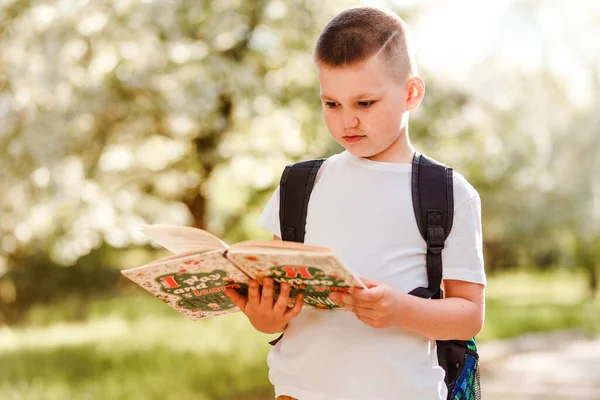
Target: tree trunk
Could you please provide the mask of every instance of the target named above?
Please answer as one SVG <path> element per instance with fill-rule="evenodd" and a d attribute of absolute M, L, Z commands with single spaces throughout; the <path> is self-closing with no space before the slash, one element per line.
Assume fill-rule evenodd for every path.
<path fill-rule="evenodd" d="M 575 260 L 579 267 L 583 268 L 587 277 L 588 283 L 589 294 L 591 298 L 594 298 L 598 290 L 598 276 L 597 259 L 595 247 L 595 241 L 590 241 L 578 240 L 575 247 Z"/>
<path fill-rule="evenodd" d="M 195 146 L 202 172 L 203 181 L 205 182 L 209 180 L 215 167 L 222 161 L 218 151 L 218 146 L 220 142 L 231 127 L 233 120 L 233 95 L 224 87 L 219 95 L 217 111 L 220 119 L 224 123 L 216 124 L 215 128 L 206 130 L 198 137 L 194 139 Z M 258 1 L 253 4 L 248 16 L 248 30 L 243 40 L 239 41 L 236 46 L 224 53 L 233 62 L 238 63 L 242 63 L 249 49 L 250 40 L 254 31 L 259 24 L 265 5 L 265 1 Z M 206 214 L 208 206 L 208 200 L 205 194 L 201 188 L 197 188 L 194 192 L 191 198 L 186 199 L 185 202 L 189 209 L 194 219 L 194 226 L 202 229 L 206 229 Z"/>
<path fill-rule="evenodd" d="M 206 215 L 207 201 L 206 197 L 202 194 L 200 190 L 197 190 L 196 194 L 190 201 L 186 203 L 194 219 L 193 226 L 202 229 L 206 229 Z"/>
<path fill-rule="evenodd" d="M 588 269 L 588 286 L 590 293 L 591 298 L 595 298 L 598 292 L 598 266 L 593 264 L 592 263 Z"/>
<path fill-rule="evenodd" d="M 216 166 L 222 161 L 218 151 L 218 146 L 219 142 L 223 136 L 229 129 L 231 125 L 233 117 L 233 103 L 230 95 L 222 92 L 219 97 L 219 116 L 226 122 L 217 128 L 206 131 L 203 135 L 194 139 L 194 143 L 199 162 L 204 183 L 209 180 Z M 200 186 L 194 190 L 191 198 L 188 198 L 185 202 L 189 209 L 194 219 L 193 226 L 202 229 L 206 229 L 206 215 L 208 204 L 208 199 Z"/>

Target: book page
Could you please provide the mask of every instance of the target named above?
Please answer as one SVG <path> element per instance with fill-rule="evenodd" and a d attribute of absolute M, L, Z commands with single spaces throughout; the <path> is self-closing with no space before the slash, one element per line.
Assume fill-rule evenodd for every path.
<path fill-rule="evenodd" d="M 226 259 L 221 250 L 201 254 L 195 253 L 190 254 L 169 256 L 138 267 L 121 271 L 122 274 L 179 312 L 193 320 L 222 315 L 240 311 L 223 292 L 230 287 L 247 296 L 249 278 Z"/>
<path fill-rule="evenodd" d="M 264 249 L 260 251 L 250 248 L 242 247 L 238 248 L 232 248 L 225 254 L 236 266 L 255 279 L 262 285 L 265 278 L 270 277 L 277 283 L 287 282 L 291 287 L 291 298 L 302 292 L 305 297 L 305 304 L 318 308 L 326 309 L 340 308 L 327 297 L 332 292 L 346 292 L 352 287 L 366 288 L 363 282 L 351 272 L 333 252 L 304 252 L 291 250 L 271 249 Z M 277 294 L 279 285 L 276 285 Z"/>
<path fill-rule="evenodd" d="M 140 229 L 141 232 L 165 248 L 176 254 L 192 252 L 192 251 L 201 252 L 209 251 L 219 249 L 225 250 L 229 247 L 224 241 L 204 230 L 196 228 L 183 226 L 157 225 L 143 225 Z"/>
<path fill-rule="evenodd" d="M 261 251 L 262 249 L 289 250 L 293 250 L 305 252 L 315 252 L 330 253 L 332 252 L 331 248 L 320 246 L 308 245 L 301 243 L 289 241 L 273 240 L 248 240 L 231 245 L 231 249 L 244 248 L 249 248 L 254 249 L 251 251 Z"/>

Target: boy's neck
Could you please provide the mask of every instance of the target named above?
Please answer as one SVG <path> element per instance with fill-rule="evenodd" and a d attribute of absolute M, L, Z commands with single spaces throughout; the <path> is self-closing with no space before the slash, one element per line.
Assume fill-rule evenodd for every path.
<path fill-rule="evenodd" d="M 404 132 L 387 148 L 383 151 L 371 157 L 364 157 L 372 161 L 396 163 L 412 164 L 414 156 L 415 150 L 410 141 L 408 136 L 408 132 Z"/>

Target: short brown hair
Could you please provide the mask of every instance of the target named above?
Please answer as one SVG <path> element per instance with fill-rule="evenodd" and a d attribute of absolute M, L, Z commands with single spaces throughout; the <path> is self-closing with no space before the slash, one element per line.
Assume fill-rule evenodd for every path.
<path fill-rule="evenodd" d="M 314 60 L 316 64 L 334 68 L 342 67 L 355 64 L 366 60 L 377 54 L 383 55 L 393 69 L 394 76 L 404 79 L 418 73 L 414 57 L 409 46 L 408 33 L 408 28 L 405 22 L 395 13 L 382 9 L 370 7 L 358 7 L 344 10 L 330 21 L 319 36 L 314 53 Z"/>

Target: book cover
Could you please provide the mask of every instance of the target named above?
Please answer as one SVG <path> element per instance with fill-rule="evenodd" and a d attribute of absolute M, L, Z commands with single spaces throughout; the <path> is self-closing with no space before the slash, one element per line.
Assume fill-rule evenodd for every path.
<path fill-rule="evenodd" d="M 293 306 L 296 295 L 303 292 L 305 305 L 321 309 L 333 309 L 340 308 L 327 297 L 332 292 L 346 292 L 353 286 L 365 288 L 364 283 L 349 270 L 330 248 L 276 240 L 250 241 L 241 242 L 230 246 L 215 236 L 201 229 L 187 227 L 149 225 L 142 227 L 142 232 L 175 254 L 135 268 L 123 270 L 122 274 L 179 312 L 194 320 L 212 317 L 240 311 L 223 292 L 229 287 L 247 296 L 249 280 L 255 279 L 261 286 L 267 276 L 275 281 L 274 298 L 278 296 L 280 284 L 287 281 L 291 288 L 289 306 Z"/>
<path fill-rule="evenodd" d="M 217 316 L 240 311 L 224 293 L 225 288 L 231 287 L 243 294 L 247 295 L 249 278 L 226 259 L 221 250 L 215 250 L 204 253 L 196 253 L 173 256 L 168 257 L 137 268 L 121 271 L 125 276 L 182 314 L 187 316 L 193 320 Z"/>
<path fill-rule="evenodd" d="M 335 309 L 340 307 L 329 299 L 329 294 L 333 292 L 346 292 L 353 286 L 364 287 L 361 281 L 342 265 L 339 259 L 332 253 L 303 253 L 299 251 L 287 251 L 265 250 L 259 253 L 250 249 L 239 249 L 233 248 L 228 251 L 227 257 L 244 272 L 255 279 L 262 285 L 265 278 L 269 277 L 279 284 L 286 282 L 291 286 L 290 296 L 292 300 L 301 291 L 304 295 L 304 301 L 305 305 L 323 309 Z M 276 290 L 280 286 L 276 284 Z"/>

